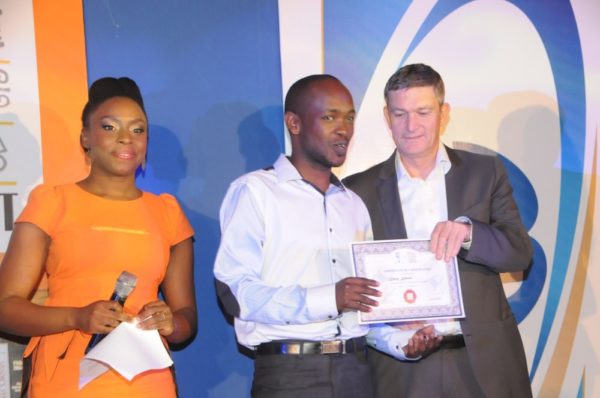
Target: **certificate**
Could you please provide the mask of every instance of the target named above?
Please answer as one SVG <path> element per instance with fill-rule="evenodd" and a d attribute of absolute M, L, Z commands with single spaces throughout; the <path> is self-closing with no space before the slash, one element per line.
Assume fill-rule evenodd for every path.
<path fill-rule="evenodd" d="M 380 283 L 378 289 L 383 295 L 374 299 L 379 301 L 379 306 L 373 307 L 371 312 L 359 312 L 359 323 L 372 323 L 460 318 L 464 318 L 464 309 L 457 263 L 455 256 L 448 262 L 436 259 L 434 254 L 429 250 L 430 240 L 384 240 L 351 243 L 351 253 L 355 269 L 356 276 L 375 280 Z"/>

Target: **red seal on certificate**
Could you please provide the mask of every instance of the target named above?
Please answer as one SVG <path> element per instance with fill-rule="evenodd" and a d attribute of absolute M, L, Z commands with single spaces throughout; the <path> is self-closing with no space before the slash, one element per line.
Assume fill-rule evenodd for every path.
<path fill-rule="evenodd" d="M 409 289 L 404 292 L 403 297 L 406 302 L 410 304 L 414 303 L 416 300 L 417 296 L 414 290 L 410 289 Z"/>

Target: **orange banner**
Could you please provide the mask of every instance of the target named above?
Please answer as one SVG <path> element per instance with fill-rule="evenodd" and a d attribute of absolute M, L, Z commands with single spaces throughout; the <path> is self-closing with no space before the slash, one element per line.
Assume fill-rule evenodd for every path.
<path fill-rule="evenodd" d="M 81 127 L 81 111 L 87 99 L 87 79 L 83 9 L 82 0 L 66 0 L 58 2 L 38 0 L 34 0 L 33 5 L 38 72 L 42 145 L 43 175 L 45 183 L 56 184 L 75 181 L 83 178 L 88 173 L 79 143 L 79 138 Z"/>

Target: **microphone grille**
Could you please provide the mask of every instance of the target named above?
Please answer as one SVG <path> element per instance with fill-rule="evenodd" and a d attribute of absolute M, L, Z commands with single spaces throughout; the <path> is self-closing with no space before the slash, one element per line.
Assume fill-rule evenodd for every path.
<path fill-rule="evenodd" d="M 118 296 L 122 298 L 126 298 L 132 292 L 136 285 L 137 280 L 136 276 L 126 271 L 123 271 L 118 278 L 115 288 L 115 291 Z"/>

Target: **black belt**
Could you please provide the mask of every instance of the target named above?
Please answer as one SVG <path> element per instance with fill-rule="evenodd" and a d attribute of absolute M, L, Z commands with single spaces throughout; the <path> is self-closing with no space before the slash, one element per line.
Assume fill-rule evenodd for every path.
<path fill-rule="evenodd" d="M 451 335 L 443 336 L 442 340 L 440 344 L 440 349 L 453 349 L 458 348 L 465 347 L 465 343 L 464 338 L 462 334 L 458 335 Z"/>
<path fill-rule="evenodd" d="M 347 340 L 313 341 L 286 340 L 269 342 L 260 344 L 256 350 L 256 355 L 299 355 L 322 354 L 340 354 L 360 352 L 365 350 L 366 342 L 365 336 Z"/>

